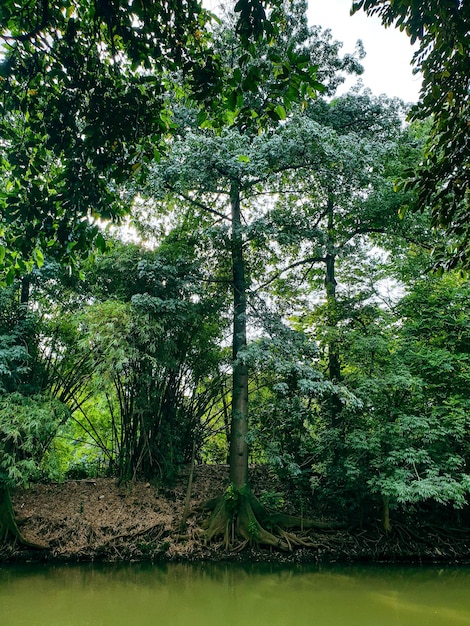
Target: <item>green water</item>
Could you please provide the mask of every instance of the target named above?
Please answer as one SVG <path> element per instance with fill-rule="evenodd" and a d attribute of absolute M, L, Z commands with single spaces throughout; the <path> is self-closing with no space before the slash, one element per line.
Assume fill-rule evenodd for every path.
<path fill-rule="evenodd" d="M 222 565 L 204 564 L 195 566 L 173 564 L 165 566 L 147 565 L 109 566 L 0 566 L 0 626 L 320 626 L 470 626 L 470 568 L 423 567 L 339 567 L 293 566 L 287 567 Z"/>

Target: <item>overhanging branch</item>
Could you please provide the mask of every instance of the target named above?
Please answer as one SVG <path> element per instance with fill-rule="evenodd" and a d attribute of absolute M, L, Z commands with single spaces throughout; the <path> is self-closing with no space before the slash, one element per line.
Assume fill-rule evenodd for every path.
<path fill-rule="evenodd" d="M 307 258 L 297 261 L 280 270 L 272 277 L 267 281 L 258 287 L 257 291 L 264 288 L 276 280 L 284 273 L 292 269 L 309 263 L 310 264 L 325 262 L 327 258 L 323 257 L 307 257 Z"/>
<path fill-rule="evenodd" d="M 215 215 L 224 220 L 231 221 L 231 219 L 228 215 L 224 215 L 224 214 L 208 206 L 186 194 L 180 192 L 176 192 L 179 196 L 187 202 L 199 208 L 204 211 Z"/>

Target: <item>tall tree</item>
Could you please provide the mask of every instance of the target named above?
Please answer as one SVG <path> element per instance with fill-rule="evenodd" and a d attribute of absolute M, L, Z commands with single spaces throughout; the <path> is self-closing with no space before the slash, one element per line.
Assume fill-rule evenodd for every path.
<path fill-rule="evenodd" d="M 306 119 L 297 123 L 298 142 L 305 147 L 310 141 L 316 144 L 317 158 L 309 161 L 307 157 L 291 171 L 286 171 L 284 183 L 291 192 L 280 195 L 271 214 L 271 225 L 289 233 L 289 246 L 280 247 L 282 261 L 274 266 L 266 284 L 272 286 L 278 282 L 285 287 L 290 284 L 293 289 L 308 290 L 309 281 L 315 293 L 321 284 L 325 300 L 323 327 L 321 333 L 321 342 L 327 353 L 327 371 L 330 381 L 338 383 L 342 380 L 340 346 L 341 305 L 338 300 L 338 267 L 344 259 L 357 255 L 358 260 L 372 245 L 371 238 L 382 234 L 391 239 L 401 238 L 412 239 L 419 229 L 408 220 L 402 223 L 398 217 L 398 208 L 409 199 L 402 194 L 393 194 L 393 177 L 403 165 L 400 161 L 407 149 L 415 157 L 419 152 L 408 132 L 402 129 L 401 118 L 404 106 L 397 101 L 355 93 L 340 97 L 328 103 L 321 100 L 313 104 L 306 113 Z M 330 411 L 332 427 L 338 427 L 341 408 L 340 398 L 332 396 Z M 309 229 L 300 226 L 309 222 L 315 226 Z M 286 215 L 290 216 L 291 222 L 285 220 Z"/>
<path fill-rule="evenodd" d="M 258 48 L 258 55 L 239 68 L 228 65 L 227 74 L 243 84 L 243 77 L 249 82 L 253 73 L 260 72 L 264 78 L 257 93 L 240 91 L 236 100 L 240 109 L 240 116 L 232 120 L 231 127 L 223 130 L 217 135 L 207 131 L 198 131 L 182 126 L 178 140 L 173 141 L 167 158 L 153 166 L 148 189 L 157 203 L 179 204 L 186 213 L 199 215 L 200 226 L 217 223 L 218 238 L 228 256 L 221 263 L 224 273 L 218 280 L 226 280 L 232 291 L 233 334 L 232 339 L 233 375 L 230 447 L 230 490 L 216 502 L 208 531 L 209 538 L 222 533 L 229 542 L 231 524 L 245 541 L 253 539 L 259 542 L 287 548 L 294 539 L 279 529 L 280 537 L 265 530 L 266 514 L 250 492 L 248 465 L 248 369 L 246 359 L 248 307 L 249 291 L 258 263 L 250 253 L 250 241 L 257 239 L 263 249 L 268 248 L 260 242 L 267 241 L 268 233 L 263 232 L 267 204 L 260 197 L 282 192 L 283 172 L 321 162 L 322 148 L 316 145 L 317 135 L 306 131 L 316 125 L 305 118 L 304 133 L 301 139 L 295 128 L 302 118 L 296 116 L 295 123 L 288 118 L 289 107 L 301 104 L 310 94 L 302 82 L 291 82 L 287 89 L 279 90 L 279 70 L 301 54 L 306 62 L 318 58 L 325 63 L 317 68 L 318 77 L 323 74 L 325 83 L 334 91 L 337 69 L 357 68 L 357 62 L 350 58 L 341 61 L 338 57 L 338 47 L 318 30 L 312 31 L 305 27 L 304 16 L 301 11 L 295 19 L 287 12 L 284 37 L 270 46 Z M 260 134 L 258 120 L 262 116 L 270 117 L 272 126 Z M 230 37 L 230 30 L 220 34 L 222 43 Z M 284 523 L 293 523 L 293 518 L 283 519 Z M 298 4 L 304 10 L 304 3 Z M 312 85 L 310 78 L 307 87 Z"/>

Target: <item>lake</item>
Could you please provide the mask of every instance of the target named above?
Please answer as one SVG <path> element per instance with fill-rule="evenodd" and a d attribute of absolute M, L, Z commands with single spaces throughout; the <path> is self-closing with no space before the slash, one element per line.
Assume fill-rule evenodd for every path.
<path fill-rule="evenodd" d="M 470 626 L 470 568 L 439 567 L 341 566 L 292 566 L 217 564 L 169 564 L 165 565 L 133 564 L 129 565 L 92 565 L 20 566 L 0 565 L 0 626 L 7 626 L 337 626 Z"/>

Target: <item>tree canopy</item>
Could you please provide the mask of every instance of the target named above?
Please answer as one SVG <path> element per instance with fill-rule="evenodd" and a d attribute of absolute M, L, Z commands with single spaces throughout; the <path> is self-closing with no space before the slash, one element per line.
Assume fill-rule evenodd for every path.
<path fill-rule="evenodd" d="M 173 126 L 168 105 L 168 95 L 189 94 L 195 104 L 209 109 L 213 98 L 219 98 L 226 109 L 234 108 L 230 92 L 237 86 L 239 78 L 235 73 L 231 86 L 227 86 L 217 51 L 213 48 L 210 16 L 197 0 L 161 2 L 128 2 L 103 0 L 68 2 L 17 2 L 7 0 L 0 9 L 0 35 L 1 47 L 0 80 L 2 88 L 1 112 L 0 177 L 3 189 L 0 199 L 0 267 L 2 280 L 10 284 L 16 274 L 24 274 L 34 265 L 40 265 L 47 253 L 72 266 L 76 258 L 88 252 L 94 245 L 103 250 L 105 245 L 97 224 L 100 219 L 118 221 L 127 210 L 119 187 L 131 177 L 142 161 L 153 159 Z M 275 37 L 282 2 L 265 3 L 261 0 L 245 0 L 236 5 L 237 66 L 251 58 L 255 40 Z M 302 60 L 292 55 L 289 68 L 285 67 L 278 81 L 280 90 L 290 71 L 301 71 L 313 81 L 313 74 Z M 254 70 L 244 81 L 245 91 L 258 89 L 260 74 Z"/>
<path fill-rule="evenodd" d="M 429 250 L 443 245 L 426 205 L 420 213 L 406 210 L 421 202 L 414 186 L 394 191 L 394 181 L 429 154 L 437 118 L 405 124 L 406 109 L 402 102 L 356 88 L 340 97 L 334 93 L 346 73 L 360 73 L 360 55 L 344 55 L 326 30 L 307 27 L 304 2 L 237 2 L 238 19 L 222 19 L 211 28 L 200 5 L 187 3 L 128 3 L 94 1 L 63 7 L 43 1 L 31 15 L 16 2 L 5 3 L 1 158 L 0 239 L 3 272 L 0 293 L 0 535 L 20 538 L 8 489 L 28 480 L 103 475 L 169 484 L 185 466 L 201 461 L 229 463 L 229 481 L 210 504 L 205 537 L 240 547 L 255 542 L 283 549 L 317 544 L 304 530 L 337 523 L 374 525 L 381 516 L 383 532 L 391 533 L 396 519 L 458 519 L 452 510 L 468 509 L 469 473 L 468 281 L 452 271 L 442 277 L 428 274 L 433 261 Z M 262 500 L 250 490 L 251 463 L 263 465 L 286 486 L 301 517 L 268 508 L 276 493 Z M 130 217 L 127 227 L 104 230 L 104 223 L 118 223 L 123 215 Z M 105 249 L 105 255 L 84 259 L 94 245 Z"/>
<path fill-rule="evenodd" d="M 419 46 L 413 57 L 413 64 L 423 77 L 419 102 L 410 115 L 414 119 L 431 118 L 431 130 L 423 160 L 410 173 L 410 183 L 416 187 L 418 194 L 418 204 L 420 208 L 431 207 L 433 224 L 444 228 L 450 239 L 440 253 L 440 262 L 449 268 L 460 264 L 468 268 L 470 261 L 470 233 L 469 229 L 470 201 L 469 195 L 470 183 L 470 43 L 470 5 L 463 0 L 421 0 L 417 2 L 406 0 L 362 0 L 353 2 L 352 12 L 363 10 L 369 15 L 378 15 L 386 27 L 393 25 L 406 32 L 412 43 L 418 40 Z"/>

